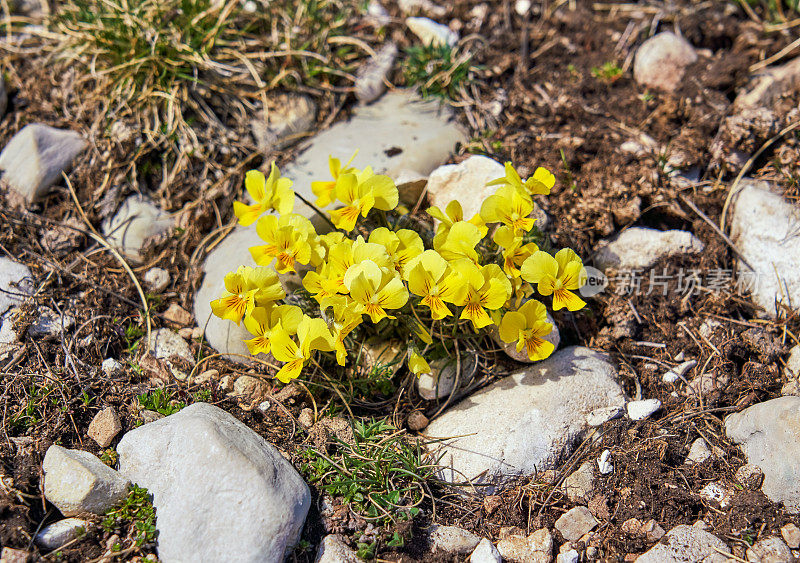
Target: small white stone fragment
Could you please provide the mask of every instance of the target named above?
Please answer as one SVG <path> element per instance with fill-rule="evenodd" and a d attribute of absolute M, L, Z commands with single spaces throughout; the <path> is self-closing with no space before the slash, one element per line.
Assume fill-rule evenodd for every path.
<path fill-rule="evenodd" d="M 671 32 L 662 32 L 644 42 L 636 52 L 633 68 L 633 72 L 636 82 L 650 88 L 656 88 L 668 91 L 674 91 L 681 83 L 686 67 L 695 62 L 698 58 L 693 46 L 683 38 Z"/>
<path fill-rule="evenodd" d="M 433 525 L 429 532 L 429 540 L 432 550 L 461 555 L 465 555 L 472 552 L 480 542 L 480 537 L 468 531 L 458 527 L 453 526 Z"/>
<path fill-rule="evenodd" d="M 591 411 L 586 417 L 587 425 L 594 427 L 599 426 L 609 421 L 619 417 L 624 413 L 624 408 L 620 406 L 612 406 L 608 407 L 604 407 Z"/>
<path fill-rule="evenodd" d="M 576 541 L 596 527 L 599 523 L 586 506 L 577 506 L 568 511 L 556 520 L 555 527 L 567 541 Z"/>
<path fill-rule="evenodd" d="M 531 0 L 517 0 L 514 5 L 515 12 L 520 16 L 524 16 L 530 11 L 531 5 Z"/>
<path fill-rule="evenodd" d="M 69 542 L 85 534 L 91 525 L 91 522 L 77 518 L 68 518 L 48 525 L 44 527 L 36 534 L 35 539 L 36 543 L 44 549 L 53 550 L 57 549 Z"/>
<path fill-rule="evenodd" d="M 614 469 L 614 465 L 610 461 L 610 450 L 606 449 L 601 454 L 597 461 L 598 467 L 600 474 L 605 475 L 612 473 Z"/>
<path fill-rule="evenodd" d="M 359 69 L 355 84 L 355 92 L 357 99 L 364 103 L 369 103 L 380 97 L 386 90 L 386 84 L 387 78 L 392 69 L 398 52 L 397 46 L 394 42 L 390 42 L 385 45 L 377 52 L 375 57 L 371 57 L 364 66 Z"/>
<path fill-rule="evenodd" d="M 30 269 L 26 266 L 5 256 L 0 256 L 0 315 L 3 315 L 9 309 L 21 303 L 25 297 L 33 294 L 32 275 Z"/>
<path fill-rule="evenodd" d="M 663 383 L 673 383 L 680 379 L 691 369 L 697 365 L 697 360 L 688 360 L 672 368 L 663 374 L 662 379 Z"/>
<path fill-rule="evenodd" d="M 165 269 L 157 267 L 152 267 L 144 274 L 144 280 L 149 290 L 155 293 L 160 293 L 166 289 L 170 282 L 170 278 L 169 274 Z"/>
<path fill-rule="evenodd" d="M 118 377 L 124 374 L 124 368 L 122 364 L 115 359 L 111 358 L 106 358 L 101 365 L 101 370 L 106 377 L 113 378 Z"/>
<path fill-rule="evenodd" d="M 458 43 L 459 38 L 458 34 L 451 30 L 446 26 L 438 23 L 426 17 L 410 17 L 406 19 L 406 25 L 420 40 L 424 45 L 439 46 L 444 45 L 452 47 Z"/>
<path fill-rule="evenodd" d="M 579 563 L 580 557 L 579 553 L 574 548 L 559 554 L 556 559 L 556 563 Z"/>
<path fill-rule="evenodd" d="M 709 458 L 713 455 L 711 450 L 706 442 L 703 438 L 697 438 L 692 444 L 686 459 L 685 463 L 690 464 L 700 464 Z"/>
<path fill-rule="evenodd" d="M 485 537 L 479 543 L 470 556 L 469 563 L 502 563 L 502 558 L 499 552 L 493 543 Z"/>
<path fill-rule="evenodd" d="M 74 325 L 75 319 L 68 315 L 60 315 L 48 307 L 42 307 L 39 312 L 39 316 L 35 322 L 30 326 L 27 333 L 30 338 L 42 338 L 59 336 Z"/>
<path fill-rule="evenodd" d="M 361 559 L 357 557 L 356 553 L 345 544 L 340 537 L 331 534 L 324 537 L 318 548 L 315 563 L 362 563 Z"/>
<path fill-rule="evenodd" d="M 733 496 L 731 491 L 720 483 L 716 482 L 712 482 L 703 487 L 699 493 L 701 497 L 719 504 L 721 508 L 726 508 Z"/>
<path fill-rule="evenodd" d="M 107 407 L 95 415 L 88 428 L 87 434 L 91 438 L 102 448 L 108 447 L 116 436 L 122 429 L 121 422 L 118 415 L 113 407 Z"/>
<path fill-rule="evenodd" d="M 150 351 L 156 358 L 168 360 L 169 358 L 176 357 L 194 365 L 195 361 L 188 344 L 177 334 L 171 330 L 162 328 L 152 332 L 150 338 Z"/>
<path fill-rule="evenodd" d="M 88 452 L 77 450 L 70 450 L 53 444 L 47 451 L 43 463 L 45 497 L 52 503 L 66 516 L 76 516 L 88 513 L 102 514 L 127 495 L 129 481 L 103 463 L 95 456 Z"/>
<path fill-rule="evenodd" d="M 374 23 L 378 27 L 382 27 L 391 23 L 391 16 L 381 4 L 375 0 L 372 0 L 367 8 L 367 15 Z"/>
<path fill-rule="evenodd" d="M 647 400 L 633 401 L 629 402 L 626 406 L 629 417 L 633 420 L 642 420 L 647 418 L 656 412 L 661 408 L 661 401 L 657 399 L 645 399 Z"/>

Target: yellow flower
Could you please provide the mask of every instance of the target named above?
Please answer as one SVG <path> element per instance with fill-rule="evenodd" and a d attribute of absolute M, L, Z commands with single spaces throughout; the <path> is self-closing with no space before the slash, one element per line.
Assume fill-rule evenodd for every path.
<path fill-rule="evenodd" d="M 409 370 L 413 373 L 418 377 L 422 374 L 431 372 L 431 369 L 427 361 L 417 352 L 414 352 L 409 355 L 408 360 L 408 364 Z"/>
<path fill-rule="evenodd" d="M 479 269 L 471 264 L 462 267 L 462 274 L 466 281 L 467 289 L 463 297 L 457 304 L 464 307 L 460 318 L 470 320 L 476 330 L 492 324 L 493 321 L 486 309 L 495 310 L 502 307 L 511 294 L 511 283 L 497 264 L 490 264 Z"/>
<path fill-rule="evenodd" d="M 280 177 L 280 173 L 276 165 L 272 162 L 269 177 L 265 178 L 263 173 L 257 170 L 248 171 L 245 178 L 245 187 L 255 203 L 250 205 L 237 201 L 233 205 L 234 213 L 239 219 L 239 223 L 244 226 L 252 225 L 262 214 L 271 209 L 275 209 L 281 214 L 287 214 L 292 212 L 294 205 L 294 193 L 291 189 L 293 183 L 289 178 Z"/>
<path fill-rule="evenodd" d="M 337 228 L 347 231 L 352 231 L 359 216 L 365 217 L 373 207 L 380 210 L 388 211 L 396 207 L 399 197 L 397 188 L 392 180 L 388 176 L 378 175 L 371 175 L 364 179 L 355 174 L 342 174 L 336 182 L 335 193 L 338 200 L 343 203 L 344 207 L 331 211 L 331 220 Z"/>
<path fill-rule="evenodd" d="M 498 189 L 496 193 L 488 197 L 482 205 L 480 215 L 488 223 L 501 222 L 513 230 L 514 234 L 531 231 L 535 220 L 529 216 L 533 210 L 533 205 L 529 198 L 514 188 L 505 186 Z"/>
<path fill-rule="evenodd" d="M 549 171 L 542 167 L 538 167 L 535 171 L 533 176 L 523 181 L 510 162 L 505 162 L 505 176 L 488 182 L 486 186 L 510 186 L 529 196 L 535 194 L 549 194 L 555 183 L 555 176 Z"/>
<path fill-rule="evenodd" d="M 438 207 L 433 206 L 428 209 L 427 213 L 440 221 L 434 239 L 434 246 L 436 246 L 444 241 L 453 225 L 464 220 L 463 210 L 461 205 L 457 200 L 453 200 L 446 206 L 444 214 Z M 467 221 L 480 229 L 481 234 L 481 238 L 486 235 L 487 229 L 485 223 L 479 214 L 475 214 L 472 218 Z"/>
<path fill-rule="evenodd" d="M 323 319 L 304 316 L 297 326 L 298 343 L 294 341 L 287 330 L 279 322 L 273 329 L 270 337 L 272 354 L 278 361 L 285 362 L 276 375 L 281 382 L 286 383 L 299 376 L 305 363 L 310 357 L 313 350 L 326 351 L 333 351 L 333 340 L 327 325 Z"/>
<path fill-rule="evenodd" d="M 475 248 L 484 236 L 485 232 L 475 225 L 464 221 L 460 221 L 453 224 L 451 228 L 447 231 L 445 239 L 438 237 L 434 237 L 434 249 L 446 260 L 450 262 L 456 261 L 462 259 L 467 259 L 471 262 L 477 265 L 479 260 L 479 256 Z"/>
<path fill-rule="evenodd" d="M 274 258 L 276 261 L 276 270 L 280 273 L 295 272 L 295 263 L 308 264 L 312 257 L 312 242 L 316 243 L 316 235 L 313 226 L 309 220 L 297 214 L 289 214 L 280 216 L 269 215 L 260 219 L 257 225 L 257 234 L 268 244 L 251 247 L 250 251 L 253 258 L 258 265 L 269 266 Z"/>
<path fill-rule="evenodd" d="M 362 323 L 362 314 L 358 311 L 359 307 L 356 303 L 352 302 L 345 306 L 334 306 L 334 319 L 331 325 L 331 332 L 333 339 L 337 362 L 341 366 L 345 365 L 347 355 L 344 340 L 349 333 Z"/>
<path fill-rule="evenodd" d="M 374 229 L 369 237 L 369 242 L 380 245 L 384 248 L 394 263 L 394 267 L 401 275 L 404 274 L 407 264 L 414 258 L 420 255 L 424 250 L 424 245 L 422 240 L 417 233 L 408 229 L 402 229 L 394 232 L 384 227 Z"/>
<path fill-rule="evenodd" d="M 519 268 L 529 256 L 539 250 L 537 245 L 534 243 L 523 244 L 523 239 L 521 235 L 515 235 L 512 229 L 505 226 L 501 226 L 496 231 L 493 237 L 494 242 L 503 249 L 503 269 L 510 277 L 515 278 L 520 277 L 521 273 Z"/>
<path fill-rule="evenodd" d="M 329 155 L 329 168 L 333 181 L 315 181 L 311 183 L 312 192 L 317 196 L 316 205 L 320 207 L 325 207 L 331 204 L 335 198 L 335 189 L 337 181 L 340 175 L 357 172 L 355 168 L 349 167 L 358 152 L 357 150 L 343 167 L 340 160 Z"/>
<path fill-rule="evenodd" d="M 552 325 L 546 321 L 546 308 L 541 302 L 534 300 L 529 300 L 516 311 L 509 311 L 503 316 L 499 329 L 501 339 L 507 343 L 517 342 L 516 347 L 517 352 L 521 352 L 524 347 L 531 362 L 547 358 L 551 355 L 554 349 L 554 345 L 543 338 L 552 332 Z"/>
<path fill-rule="evenodd" d="M 241 266 L 236 271 L 228 273 L 224 279 L 225 289 L 221 298 L 211 302 L 212 313 L 223 319 L 227 319 L 239 324 L 243 316 L 258 305 L 266 305 L 285 297 L 285 293 L 281 286 L 277 274 L 269 268 L 256 268 Z"/>
<path fill-rule="evenodd" d="M 413 322 L 413 328 L 414 332 L 420 340 L 429 345 L 433 343 L 432 337 L 430 333 L 425 326 L 418 322 Z"/>
<path fill-rule="evenodd" d="M 542 251 L 538 251 L 529 257 L 523 264 L 521 270 L 522 278 L 529 282 L 538 284 L 537 289 L 542 296 L 553 295 L 553 310 L 559 310 L 565 307 L 570 311 L 576 311 L 584 307 L 586 303 L 570 290 L 577 290 L 585 284 L 587 276 L 581 260 L 572 249 L 562 249 L 556 253 L 555 258 Z"/>
<path fill-rule="evenodd" d="M 462 277 L 457 271 L 453 270 L 445 259 L 436 250 L 426 250 L 409 264 L 408 285 L 411 292 L 423 298 L 421 303 L 429 307 L 433 319 L 438 320 L 453 314 L 446 303 L 454 303 L 459 300 L 464 289 Z"/>
<path fill-rule="evenodd" d="M 370 316 L 373 323 L 377 323 L 384 318 L 396 318 L 387 314 L 386 309 L 400 309 L 407 303 L 409 294 L 401 279 L 395 275 L 395 271 L 379 267 L 373 260 L 365 260 L 350 267 L 344 277 L 344 284 L 348 288 L 352 300 L 360 306 L 359 311 Z"/>
<path fill-rule="evenodd" d="M 255 307 L 244 319 L 245 328 L 255 337 L 243 341 L 252 355 L 270 352 L 270 338 L 272 330 L 279 324 L 290 334 L 296 334 L 299 323 L 303 317 L 303 313 L 299 307 L 291 305 L 280 305 L 271 307 Z"/>

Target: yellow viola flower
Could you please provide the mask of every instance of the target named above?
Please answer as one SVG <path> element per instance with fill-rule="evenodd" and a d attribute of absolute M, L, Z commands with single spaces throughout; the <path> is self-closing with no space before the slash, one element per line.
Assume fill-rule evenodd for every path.
<path fill-rule="evenodd" d="M 453 225 L 464 220 L 464 216 L 461 204 L 456 200 L 452 200 L 446 207 L 444 213 L 437 207 L 433 206 L 428 209 L 427 213 L 434 218 L 440 221 L 434 239 L 435 246 L 438 238 L 440 242 L 443 242 Z M 485 236 L 488 230 L 483 220 L 479 214 L 475 214 L 472 218 L 467 221 L 480 229 L 481 233 L 481 237 Z"/>
<path fill-rule="evenodd" d="M 446 303 L 454 303 L 460 300 L 461 294 L 464 290 L 462 277 L 459 272 L 453 270 L 445 259 L 436 250 L 426 250 L 409 264 L 408 287 L 411 292 L 423 298 L 421 303 L 429 307 L 433 319 L 438 320 L 453 314 Z"/>
<path fill-rule="evenodd" d="M 347 354 L 344 342 L 345 337 L 353 330 L 360 325 L 363 319 L 362 315 L 359 311 L 359 307 L 356 303 L 352 302 L 344 306 L 334 306 L 334 318 L 331 324 L 330 329 L 333 339 L 337 362 L 340 366 L 344 366 L 346 362 Z"/>
<path fill-rule="evenodd" d="M 407 302 L 409 296 L 408 291 L 400 278 L 396 276 L 394 271 L 379 267 L 376 263 L 370 260 L 365 260 L 350 267 L 344 278 L 344 283 L 348 290 L 353 301 L 360 306 L 359 311 L 370 316 L 373 323 L 377 323 L 384 318 L 395 318 L 387 313 L 387 310 L 402 308 Z"/>
<path fill-rule="evenodd" d="M 511 162 L 505 162 L 505 176 L 488 182 L 486 186 L 492 186 L 496 185 L 513 187 L 528 196 L 536 194 L 548 195 L 555 183 L 555 176 L 549 171 L 542 167 L 538 167 L 534 172 L 533 176 L 523 181 L 518 173 L 514 168 Z"/>
<path fill-rule="evenodd" d="M 503 269 L 511 278 L 519 278 L 521 274 L 520 267 L 528 257 L 539 250 L 535 243 L 529 243 L 523 244 L 523 239 L 521 235 L 515 235 L 512 229 L 505 226 L 500 226 L 496 231 L 493 237 L 494 242 L 502 248 L 503 264 Z"/>
<path fill-rule="evenodd" d="M 382 245 L 364 241 L 363 237 L 359 236 L 356 241 L 346 239 L 330 248 L 326 262 L 318 272 L 309 272 L 303 280 L 304 287 L 313 294 L 323 307 L 328 307 L 323 301 L 337 293 L 349 293 L 344 284 L 344 276 L 350 267 L 365 260 L 369 260 L 375 263 L 382 269 L 393 269 L 393 263 L 386 249 Z"/>
<path fill-rule="evenodd" d="M 417 233 L 408 229 L 402 229 L 395 232 L 383 227 L 374 229 L 369 237 L 369 243 L 378 244 L 384 248 L 394 263 L 394 268 L 403 276 L 407 264 L 414 258 L 420 255 L 424 250 L 424 245 L 422 240 Z"/>
<path fill-rule="evenodd" d="M 244 324 L 247 329 L 254 337 L 243 341 L 252 355 L 270 352 L 270 338 L 272 330 L 280 323 L 289 334 L 296 334 L 298 325 L 303 316 L 302 310 L 297 306 L 289 305 L 281 305 L 270 307 L 255 307 L 244 319 Z"/>
<path fill-rule="evenodd" d="M 258 305 L 265 305 L 283 298 L 285 294 L 277 275 L 271 268 L 255 268 L 244 266 L 240 266 L 237 271 L 228 273 L 224 279 L 225 289 L 221 298 L 211 302 L 212 313 L 223 319 L 227 319 L 239 324 L 243 316 Z"/>
<path fill-rule="evenodd" d="M 535 220 L 529 216 L 533 210 L 533 205 L 531 201 L 515 188 L 505 186 L 498 189 L 496 193 L 488 197 L 481 206 L 480 216 L 488 223 L 500 222 L 509 227 L 516 234 L 530 231 Z"/>
<path fill-rule="evenodd" d="M 357 172 L 358 171 L 350 166 L 359 151 L 355 151 L 346 164 L 342 166 L 340 160 L 329 155 L 329 169 L 333 180 L 329 181 L 315 181 L 311 183 L 312 192 L 317 196 L 316 205 L 320 207 L 325 207 L 331 204 L 335 198 L 335 189 L 337 181 L 340 175 Z"/>
<path fill-rule="evenodd" d="M 239 223 L 244 226 L 251 225 L 264 213 L 272 209 L 276 210 L 281 214 L 287 214 L 292 212 L 294 205 L 294 193 L 291 188 L 293 183 L 290 179 L 282 177 L 276 165 L 272 162 L 269 177 L 265 178 L 264 174 L 257 170 L 248 171 L 245 178 L 245 188 L 255 203 L 251 205 L 237 201 L 233 205 L 234 213 L 239 219 Z"/>
<path fill-rule="evenodd" d="M 487 310 L 497 310 L 503 306 L 511 294 L 511 283 L 498 265 L 492 264 L 478 268 L 472 264 L 462 266 L 462 274 L 466 282 L 466 291 L 457 304 L 463 308 L 460 318 L 470 320 L 476 330 L 492 324 L 493 320 Z"/>
<path fill-rule="evenodd" d="M 427 373 L 431 373 L 431 369 L 427 361 L 417 352 L 414 352 L 409 355 L 408 360 L 408 364 L 409 370 L 413 373 L 418 377 L 423 374 Z"/>
<path fill-rule="evenodd" d="M 432 337 L 430 333 L 424 325 L 418 322 L 413 322 L 413 330 L 417 337 L 425 343 L 429 345 L 433 343 Z"/>
<path fill-rule="evenodd" d="M 271 343 L 271 353 L 278 361 L 285 362 L 275 377 L 285 384 L 299 376 L 305 363 L 311 356 L 312 351 L 316 350 L 323 351 L 333 351 L 332 337 L 325 321 L 321 319 L 304 316 L 297 326 L 297 334 L 298 342 L 294 341 L 289 333 L 279 322 L 272 330 L 270 339 Z"/>
<path fill-rule="evenodd" d="M 466 259 L 477 265 L 480 257 L 475 249 L 482 239 L 485 232 L 475 225 L 464 221 L 460 221 L 453 224 L 446 234 L 444 238 L 434 238 L 434 249 L 446 260 L 450 262 Z"/>
<path fill-rule="evenodd" d="M 554 257 L 543 251 L 539 251 L 530 256 L 523 264 L 521 270 L 522 279 L 537 284 L 538 293 L 545 296 L 553 294 L 553 310 L 559 310 L 565 307 L 570 311 L 576 311 L 587 305 L 571 290 L 577 290 L 585 284 L 587 276 L 581 260 L 572 249 L 563 249 L 558 251 Z"/>
<path fill-rule="evenodd" d="M 530 360 L 535 361 L 541 360 L 550 356 L 554 350 L 554 345 L 543 338 L 551 332 L 553 327 L 547 320 L 545 307 L 541 302 L 534 300 L 529 300 L 516 311 L 509 311 L 503 317 L 499 327 L 500 338 L 507 343 L 516 342 L 516 351 L 520 352 L 525 349 Z"/>
<path fill-rule="evenodd" d="M 250 252 L 255 262 L 260 265 L 269 266 L 275 258 L 276 261 L 276 270 L 280 273 L 295 272 L 295 263 L 308 264 L 312 256 L 312 245 L 310 241 L 315 240 L 316 236 L 313 226 L 309 220 L 297 214 L 289 214 L 280 216 L 269 215 L 260 219 L 257 225 L 257 232 L 260 238 L 268 244 L 251 247 Z"/>
<path fill-rule="evenodd" d="M 356 174 L 344 174 L 337 179 L 335 190 L 336 198 L 343 203 L 344 207 L 330 211 L 331 220 L 337 228 L 348 232 L 353 230 L 359 216 L 365 217 L 373 207 L 375 203 L 374 195 L 366 188 L 364 183 L 359 183 Z"/>

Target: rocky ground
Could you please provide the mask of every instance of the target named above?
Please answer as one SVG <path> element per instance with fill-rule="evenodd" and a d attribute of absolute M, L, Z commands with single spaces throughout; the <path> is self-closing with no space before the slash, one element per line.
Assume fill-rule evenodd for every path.
<path fill-rule="evenodd" d="M 67 4 L 3 3 L 0 24 L 0 368 L 3 377 L 0 500 L 2 561 L 282 561 L 512 561 L 773 562 L 800 559 L 800 270 L 798 190 L 799 13 L 776 2 L 462 2 L 438 5 L 424 0 L 343 5 L 333 51 L 316 55 L 336 66 L 310 70 L 307 59 L 253 60 L 271 81 L 232 93 L 206 76 L 181 100 L 184 120 L 165 121 L 96 95 L 105 80 L 79 57 L 63 57 L 53 20 Z M 314 369 L 287 387 L 273 379 L 273 367 L 247 361 L 240 328 L 211 316 L 209 302 L 220 294 L 224 274 L 249 261 L 255 230 L 237 227 L 230 206 L 242 191 L 244 172 L 276 160 L 301 195 L 311 199 L 309 181 L 328 177 L 328 154 L 346 158 L 358 148 L 357 166 L 369 164 L 395 178 L 418 229 L 431 228 L 422 199 L 438 206 L 456 198 L 471 216 L 510 159 L 526 174 L 543 165 L 557 174 L 557 186 L 535 211 L 544 246 L 574 248 L 594 272 L 586 310 L 555 313 L 557 353 L 545 361 L 526 365 L 490 337 L 454 342 L 450 355 L 419 380 L 391 362 L 402 346 L 386 333 L 364 342 L 358 370 L 329 374 Z M 414 48 L 433 41 L 451 56 L 420 65 Z M 224 76 L 238 86 L 243 80 L 228 61 Z M 296 278 L 283 283 L 300 297 Z"/>

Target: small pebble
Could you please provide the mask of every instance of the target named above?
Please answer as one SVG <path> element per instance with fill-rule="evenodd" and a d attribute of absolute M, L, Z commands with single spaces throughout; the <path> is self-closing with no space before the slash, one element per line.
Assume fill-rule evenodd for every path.
<path fill-rule="evenodd" d="M 605 475 L 612 473 L 614 469 L 613 465 L 610 461 L 610 450 L 606 449 L 601 454 L 597 462 L 600 474 Z"/>
<path fill-rule="evenodd" d="M 199 385 L 210 381 L 217 378 L 219 374 L 218 370 L 214 369 L 210 369 L 202 372 L 192 377 L 190 384 L 195 385 Z"/>
<path fill-rule="evenodd" d="M 789 547 L 793 549 L 797 549 L 800 545 L 800 528 L 796 525 L 792 523 L 784 525 L 781 529 L 781 534 L 784 540 Z"/>
<path fill-rule="evenodd" d="M 764 474 L 761 468 L 756 465 L 748 463 L 742 466 L 736 471 L 735 476 L 736 480 L 747 489 L 753 490 L 757 490 L 760 488 L 764 478 Z"/>
<path fill-rule="evenodd" d="M 69 518 L 52 523 L 44 527 L 35 535 L 35 540 L 37 544 L 46 549 L 51 550 L 57 549 L 69 542 L 83 535 L 88 529 L 91 523 L 85 520 L 77 518 Z"/>
<path fill-rule="evenodd" d="M 579 553 L 575 549 L 571 549 L 562 553 L 557 556 L 556 563 L 579 563 L 580 557 Z"/>
<path fill-rule="evenodd" d="M 101 365 L 101 369 L 103 373 L 106 377 L 112 378 L 119 377 L 124 375 L 124 368 L 122 364 L 115 359 L 111 358 L 106 358 Z"/>
<path fill-rule="evenodd" d="M 675 366 L 663 374 L 662 379 L 663 383 L 674 383 L 680 379 L 691 369 L 697 365 L 697 360 L 689 360 Z"/>
<path fill-rule="evenodd" d="M 170 277 L 167 271 L 158 267 L 154 267 L 147 271 L 144 276 L 144 282 L 149 290 L 155 293 L 159 293 L 165 290 L 168 286 L 170 282 Z"/>
<path fill-rule="evenodd" d="M 172 303 L 162 315 L 165 319 L 179 325 L 189 325 L 193 319 L 193 315 L 176 303 Z M 189 333 L 190 337 L 191 333 Z"/>
<path fill-rule="evenodd" d="M 314 413 L 312 409 L 308 408 L 303 408 L 300 413 L 297 420 L 300 425 L 307 429 L 314 425 Z"/>
<path fill-rule="evenodd" d="M 702 438 L 697 438 L 692 444 L 685 463 L 690 464 L 699 464 L 703 462 L 707 459 L 712 456 L 712 452 L 705 440 Z"/>
<path fill-rule="evenodd" d="M 657 399 L 645 399 L 647 400 L 632 401 L 627 404 L 627 410 L 629 417 L 633 420 L 642 420 L 647 418 L 656 412 L 661 408 L 661 402 Z"/>
<path fill-rule="evenodd" d="M 165 416 L 155 411 L 147 410 L 142 410 L 139 414 L 143 421 L 143 424 L 147 424 L 163 418 Z"/>
<path fill-rule="evenodd" d="M 409 415 L 407 421 L 408 427 L 413 431 L 418 431 L 422 430 L 428 426 L 429 422 L 428 418 L 420 411 L 412 411 Z"/>
<path fill-rule="evenodd" d="M 502 563 L 502 558 L 498 550 L 490 540 L 483 538 L 469 557 L 469 563 Z"/>
<path fill-rule="evenodd" d="M 586 417 L 587 425 L 594 427 L 599 426 L 611 420 L 619 417 L 623 412 L 623 408 L 619 406 L 611 406 L 609 407 L 604 407 L 596 409 L 590 412 Z"/>
<path fill-rule="evenodd" d="M 123 429 L 118 415 L 113 407 L 107 407 L 95 415 L 88 428 L 87 434 L 91 438 L 102 448 L 108 447 L 116 436 Z"/>

